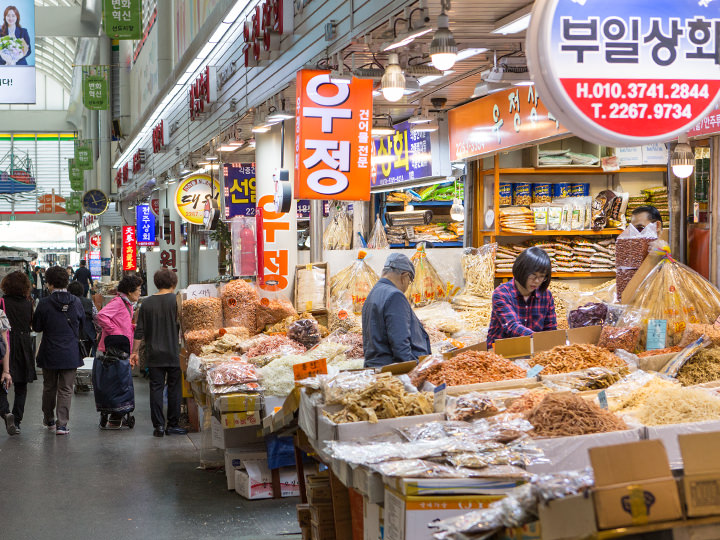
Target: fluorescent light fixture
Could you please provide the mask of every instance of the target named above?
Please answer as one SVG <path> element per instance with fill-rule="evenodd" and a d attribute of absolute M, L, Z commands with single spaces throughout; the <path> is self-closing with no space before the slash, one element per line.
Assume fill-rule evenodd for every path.
<path fill-rule="evenodd" d="M 280 122 L 285 120 L 294 119 L 296 114 L 281 110 L 280 110 L 269 113 L 265 121 L 272 122 Z"/>
<path fill-rule="evenodd" d="M 687 135 L 683 134 L 678 139 L 678 144 L 676 145 L 671 157 L 671 168 L 673 173 L 677 178 L 684 179 L 689 177 L 693 172 L 695 164 L 695 156 L 688 142 L 689 142 Z"/>
<path fill-rule="evenodd" d="M 235 151 L 240 147 L 238 146 L 228 144 L 224 144 L 218 148 L 218 151 L 223 152 L 231 152 Z"/>
<path fill-rule="evenodd" d="M 219 159 L 217 155 L 211 152 L 204 156 L 204 159 L 209 162 L 215 161 Z"/>
<path fill-rule="evenodd" d="M 483 97 L 500 91 L 509 88 L 510 84 L 500 83 L 494 83 L 482 81 L 477 84 L 471 97 L 476 98 Z"/>
<path fill-rule="evenodd" d="M 433 28 L 429 27 L 409 31 L 399 35 L 397 37 L 394 41 L 387 44 L 383 44 L 383 50 L 387 52 L 388 51 L 394 50 L 408 45 L 417 38 L 427 34 L 431 32 Z"/>
<path fill-rule="evenodd" d="M 183 244 L 180 248 L 180 251 L 188 251 L 188 246 L 184 245 Z"/>
<path fill-rule="evenodd" d="M 210 161 L 204 160 L 203 161 L 199 161 L 198 160 L 197 165 L 204 166 L 210 165 Z"/>
<path fill-rule="evenodd" d="M 430 47 L 430 54 L 434 67 L 444 72 L 451 69 L 456 62 L 458 49 L 452 33 L 449 29 L 449 19 L 443 10 L 438 17 L 438 27 L 433 37 Z"/>
<path fill-rule="evenodd" d="M 454 73 L 454 70 L 448 70 L 439 75 L 429 75 L 418 78 L 418 83 L 421 87 L 425 85 L 436 80 Z"/>
<path fill-rule="evenodd" d="M 487 52 L 488 48 L 469 48 L 458 52 L 456 62 L 459 62 L 480 54 Z"/>
<path fill-rule="evenodd" d="M 505 35 L 518 33 L 527 29 L 529 25 L 533 6 L 531 2 L 530 4 L 511 14 L 498 20 L 492 33 Z"/>
<path fill-rule="evenodd" d="M 260 124 L 252 127 L 252 132 L 255 133 L 264 133 L 269 132 L 272 128 L 268 125 L 264 124 Z"/>
<path fill-rule="evenodd" d="M 390 53 L 388 63 L 381 81 L 381 85 L 383 97 L 388 101 L 393 102 L 399 101 L 403 97 L 405 88 L 405 77 L 399 64 L 399 58 L 397 53 Z"/>
<path fill-rule="evenodd" d="M 427 123 L 419 124 L 414 126 L 413 130 L 417 132 L 424 133 L 428 133 L 433 132 L 438 130 L 438 124 L 436 120 L 433 120 Z"/>
<path fill-rule="evenodd" d="M 499 64 L 494 65 L 492 69 L 482 74 L 482 79 L 489 83 L 500 83 L 508 85 L 522 86 L 531 85 L 532 81 L 529 72 L 525 58 L 519 57 L 509 57 L 501 60 Z"/>
<path fill-rule="evenodd" d="M 381 117 L 374 119 L 371 131 L 371 136 L 374 138 L 379 138 L 392 135 L 395 133 L 395 129 L 392 127 L 390 119 L 387 117 Z"/>
<path fill-rule="evenodd" d="M 248 141 L 248 146 L 251 148 L 255 148 L 256 146 L 256 140 L 253 138 Z"/>

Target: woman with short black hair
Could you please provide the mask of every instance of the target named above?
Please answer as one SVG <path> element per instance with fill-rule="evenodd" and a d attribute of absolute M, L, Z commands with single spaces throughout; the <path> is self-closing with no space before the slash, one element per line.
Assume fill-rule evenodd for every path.
<path fill-rule="evenodd" d="M 553 295 L 548 289 L 551 280 L 552 266 L 549 256 L 542 248 L 532 247 L 522 252 L 516 259 L 513 265 L 513 279 L 496 287 L 492 297 L 492 311 L 487 340 L 487 345 L 492 345 L 496 340 L 529 335 L 539 331 L 557 330 L 557 323 Z"/>

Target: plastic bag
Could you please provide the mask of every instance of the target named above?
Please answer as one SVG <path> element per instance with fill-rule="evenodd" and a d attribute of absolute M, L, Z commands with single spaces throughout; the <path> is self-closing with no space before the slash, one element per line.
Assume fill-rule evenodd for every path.
<path fill-rule="evenodd" d="M 270 292 L 262 291 L 262 297 L 255 307 L 256 323 L 255 329 L 256 333 L 263 332 L 267 326 L 271 326 L 290 317 L 297 315 L 297 311 L 291 302 L 281 294 L 277 292 Z"/>
<path fill-rule="evenodd" d="M 664 346 L 685 345 L 699 337 L 699 333 L 684 340 L 683 335 L 688 325 L 712 325 L 720 314 L 720 291 L 696 272 L 667 255 L 648 275 L 638 287 L 628 306 L 636 308 L 641 307 L 647 309 L 647 319 L 667 320 L 667 342 Z M 643 345 L 647 336 L 643 335 Z"/>
<path fill-rule="evenodd" d="M 578 328 L 590 326 L 603 325 L 607 317 L 608 309 L 606 303 L 591 302 L 568 312 L 568 320 L 569 328 Z"/>
<path fill-rule="evenodd" d="M 385 229 L 379 216 L 378 216 L 374 225 L 368 245 L 368 249 L 388 249 L 390 246 L 385 231 Z"/>
<path fill-rule="evenodd" d="M 323 249 L 330 250 L 347 250 L 352 247 L 353 225 L 352 215 L 348 211 L 348 207 L 346 203 L 336 203 L 331 206 L 330 213 L 330 220 L 323 233 Z"/>
<path fill-rule="evenodd" d="M 317 311 L 327 309 L 326 286 L 326 271 L 324 267 L 320 267 L 310 264 L 303 266 L 297 266 L 296 301 L 296 307 L 299 312 L 306 311 Z"/>
<path fill-rule="evenodd" d="M 222 385 L 232 385 L 252 383 L 258 381 L 258 374 L 255 366 L 243 361 L 230 361 L 217 364 L 212 367 L 208 370 L 206 375 L 208 384 L 217 386 Z"/>
<path fill-rule="evenodd" d="M 631 224 L 618 237 L 616 241 L 617 295 L 618 299 L 622 298 L 623 292 L 649 253 L 651 243 L 657 239 L 657 230 L 655 224 L 651 223 L 640 232 Z"/>
<path fill-rule="evenodd" d="M 681 368 L 685 365 L 686 362 L 699 351 L 709 346 L 713 342 L 705 336 L 703 336 L 687 346 L 684 350 L 669 362 L 660 372 L 663 375 L 672 377 L 676 377 Z"/>
<path fill-rule="evenodd" d="M 360 250 L 355 262 L 331 278 L 331 290 L 330 292 L 333 310 L 349 302 L 352 312 L 357 314 L 361 314 L 363 305 L 370 291 L 380 278 L 375 272 L 364 260 L 367 254 L 365 250 Z"/>
<path fill-rule="evenodd" d="M 361 333 L 355 332 L 351 332 L 341 328 L 331 333 L 325 340 L 325 342 L 342 344 L 348 347 L 346 354 L 347 358 L 364 358 L 363 337 Z"/>
<path fill-rule="evenodd" d="M 451 396 L 447 398 L 446 405 L 446 412 L 449 420 L 460 421 L 468 421 L 475 420 L 496 414 L 505 408 L 503 403 L 496 403 L 491 399 L 485 395 L 477 392 L 473 392 L 460 396 Z"/>
<path fill-rule="evenodd" d="M 606 348 L 611 351 L 621 349 L 631 353 L 637 352 L 642 332 L 647 320 L 647 314 L 646 310 L 635 308 L 628 306 L 624 310 L 614 325 L 605 324 L 602 329 L 598 344 L 598 346 Z"/>
<path fill-rule="evenodd" d="M 465 248 L 461 257 L 461 263 L 465 282 L 465 286 L 460 295 L 466 295 L 475 296 L 483 298 L 491 298 L 494 289 L 495 275 L 495 258 L 497 247 L 497 243 L 490 243 L 477 248 Z"/>
<path fill-rule="evenodd" d="M 193 382 L 198 381 L 202 379 L 201 365 L 200 358 L 196 355 L 191 353 L 188 362 L 188 366 L 186 374 L 186 380 L 189 382 Z"/>
<path fill-rule="evenodd" d="M 405 294 L 412 306 L 417 307 L 426 305 L 434 302 L 443 300 L 447 298 L 447 293 L 445 285 L 442 281 L 435 269 L 428 259 L 424 244 L 419 244 L 412 258 L 412 261 L 415 268 L 415 277 Z"/>
<path fill-rule="evenodd" d="M 221 297 L 224 321 L 226 326 L 242 326 L 249 329 L 251 333 L 256 333 L 256 310 L 260 300 L 259 295 L 254 285 L 243 280 L 233 280 L 224 285 L 221 291 Z"/>
<path fill-rule="evenodd" d="M 415 313 L 418 318 L 425 326 L 439 330 L 439 331 L 451 334 L 462 331 L 464 327 L 462 320 L 457 313 L 448 302 L 435 302 L 435 303 L 416 309 Z"/>
<path fill-rule="evenodd" d="M 318 324 L 314 321 L 307 319 L 301 319 L 289 325 L 291 326 L 288 328 L 287 337 L 300 343 L 308 349 L 313 347 L 319 343 L 321 338 Z"/>

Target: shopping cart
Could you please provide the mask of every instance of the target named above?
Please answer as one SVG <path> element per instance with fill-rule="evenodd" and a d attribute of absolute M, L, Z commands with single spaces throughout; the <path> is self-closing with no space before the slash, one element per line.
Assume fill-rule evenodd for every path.
<path fill-rule="evenodd" d="M 76 394 L 81 392 L 85 393 L 93 390 L 92 379 L 92 371 L 94 359 L 93 357 L 87 357 L 83 359 L 84 362 L 83 366 L 79 367 L 76 372 L 74 391 Z"/>

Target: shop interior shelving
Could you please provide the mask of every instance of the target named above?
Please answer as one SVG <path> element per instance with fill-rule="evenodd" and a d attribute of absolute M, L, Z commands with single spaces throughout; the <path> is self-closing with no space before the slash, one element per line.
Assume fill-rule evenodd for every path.
<path fill-rule="evenodd" d="M 495 154 L 492 168 L 483 169 L 480 162 L 475 162 L 475 176 L 479 181 L 480 185 L 485 186 L 488 179 L 492 177 L 493 193 L 492 206 L 495 218 L 493 228 L 488 230 L 483 227 L 484 212 L 473 212 L 473 230 L 477 232 L 474 244 L 479 245 L 486 241 L 495 242 L 504 237 L 524 238 L 568 236 L 598 237 L 619 235 L 623 230 L 614 228 L 607 228 L 600 231 L 586 230 L 559 231 L 555 230 L 544 230 L 525 233 L 503 231 L 500 227 L 498 218 L 500 209 L 499 188 L 501 181 L 510 181 L 518 177 L 552 176 L 561 177 L 561 181 L 568 182 L 571 178 L 588 176 L 609 178 L 615 175 L 646 173 L 667 173 L 667 166 L 649 166 L 623 167 L 615 171 L 606 171 L 599 167 L 576 166 L 522 167 L 500 167 L 500 155 Z M 589 272 L 555 273 L 552 277 L 572 279 L 593 278 L 607 278 L 616 276 L 613 271 L 606 272 Z M 477 189 L 475 193 L 475 208 L 485 208 L 485 189 Z M 497 272 L 495 278 L 502 279 L 512 277 L 510 273 Z M 547 179 L 546 183 L 553 183 Z M 663 176 L 663 182 L 667 177 Z"/>

